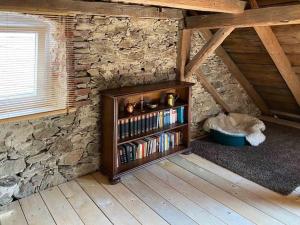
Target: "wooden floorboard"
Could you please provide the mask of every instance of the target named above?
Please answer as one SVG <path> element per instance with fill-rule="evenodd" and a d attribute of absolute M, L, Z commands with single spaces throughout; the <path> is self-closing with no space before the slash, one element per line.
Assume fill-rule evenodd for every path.
<path fill-rule="evenodd" d="M 211 213 L 216 216 L 225 223 L 233 225 L 250 224 L 255 224 L 243 217 L 233 210 L 227 207 L 221 203 L 205 193 L 204 193 L 188 183 L 174 175 L 168 171 L 157 165 L 152 165 L 146 169 L 154 175 L 165 181 L 166 183 L 191 200 L 202 207 L 204 207 Z"/>
<path fill-rule="evenodd" d="M 49 210 L 57 225 L 84 225 L 80 218 L 57 186 L 52 188 L 48 189 L 41 192 L 42 199 L 43 199 Z"/>
<path fill-rule="evenodd" d="M 196 155 L 179 155 L 135 172 L 122 178 L 122 182 L 116 185 L 109 184 L 108 179 L 98 172 L 60 185 L 35 194 L 0 208 L 0 225 L 107 225 L 111 224 L 122 225 L 133 225 L 138 224 L 153 225 L 178 225 L 194 224 L 209 225 L 248 225 L 252 224 L 263 225 L 300 225 L 300 198 L 297 190 L 292 196 L 282 196 Z"/>
<path fill-rule="evenodd" d="M 234 196 L 264 213 L 269 216 L 276 219 L 282 223 L 292 225 L 296 225 L 300 224 L 300 217 L 299 217 L 285 209 L 277 205 L 273 204 L 269 201 L 265 199 L 260 197 L 254 193 L 250 192 L 239 186 L 229 181 L 224 178 L 204 169 L 197 165 L 187 160 L 182 157 L 178 156 L 179 157 L 173 157 L 170 161 L 182 167 L 182 170 L 186 172 L 189 171 L 200 178 L 221 189 Z M 254 215 L 255 221 L 258 220 L 258 215 L 255 213 Z M 268 224 L 269 223 L 270 219 L 267 219 Z"/>
<path fill-rule="evenodd" d="M 167 170 L 176 176 L 180 178 L 193 186 L 202 192 L 213 198 L 229 208 L 230 208 L 236 212 L 240 215 L 246 218 L 254 223 L 258 222 L 260 224 L 268 225 L 271 223 L 274 225 L 282 225 L 279 221 L 265 214 L 261 211 L 243 201 L 215 186 L 206 181 L 190 172 L 178 166 L 171 162 L 167 161 L 160 164 L 160 165 Z"/>
<path fill-rule="evenodd" d="M 173 205 L 161 196 L 152 190 L 147 186 L 132 175 L 128 175 L 122 179 L 122 183 L 123 183 L 141 199 L 149 206 L 158 214 L 168 222 L 168 223 L 176 225 L 188 224 L 190 225 L 195 224 L 199 224 L 194 221 Z"/>
<path fill-rule="evenodd" d="M 121 183 L 113 185 L 110 185 L 107 178 L 98 172 L 98 173 L 93 174 L 93 177 L 111 194 L 123 205 L 123 207 L 127 209 L 141 224 L 150 225 L 167 225 L 168 223 L 162 218 L 157 214 L 148 206 Z"/>
<path fill-rule="evenodd" d="M 84 223 L 86 225 L 110 225 L 112 224 L 109 220 L 104 214 L 94 203 L 89 197 L 82 189 L 76 181 L 72 181 L 67 183 L 59 185 L 60 189 Z"/>
<path fill-rule="evenodd" d="M 151 189 L 159 194 L 173 205 L 179 209 L 188 216 L 195 221 L 201 221 L 201 224 L 205 225 L 207 224 L 212 225 L 224 225 L 225 223 L 220 220 L 216 217 L 209 213 L 206 209 L 202 208 L 198 205 L 184 196 L 173 188 L 168 185 L 162 180 L 157 177 L 153 176 L 149 171 L 143 170 L 138 171 L 134 174 L 137 178 L 151 188 Z"/>
<path fill-rule="evenodd" d="M 36 193 L 19 201 L 27 221 L 29 225 L 54 225 L 56 224 L 49 211 L 46 205 L 42 199 L 39 193 Z"/>
<path fill-rule="evenodd" d="M 135 225 L 140 224 L 117 200 L 110 193 L 104 189 L 104 187 L 97 182 L 91 175 L 86 176 L 81 178 L 76 179 L 80 185 L 95 203 L 105 214 L 113 224 L 118 225 Z"/>
<path fill-rule="evenodd" d="M 14 201 L 16 202 L 13 202 L 8 205 L 4 206 L 0 208 L 0 224 L 3 225 L 26 225 L 28 224 L 21 208 L 19 201 Z"/>
<path fill-rule="evenodd" d="M 259 196 L 261 198 L 269 201 L 273 204 L 277 205 L 290 211 L 300 217 L 300 200 L 299 196 L 295 197 L 283 196 L 275 192 L 257 184 L 232 172 L 213 163 L 209 161 L 194 154 L 192 154 L 187 156 L 181 155 L 181 157 L 185 158 L 205 169 L 212 172 L 212 173 L 217 174 L 248 191 L 254 194 Z"/>

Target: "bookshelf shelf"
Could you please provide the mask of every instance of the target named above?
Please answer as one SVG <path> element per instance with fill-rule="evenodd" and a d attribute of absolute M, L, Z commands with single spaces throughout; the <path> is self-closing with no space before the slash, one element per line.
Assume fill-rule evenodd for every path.
<path fill-rule="evenodd" d="M 165 132 L 166 132 L 177 129 L 188 126 L 188 124 L 187 123 L 179 124 L 181 123 L 177 123 L 165 127 L 161 129 L 156 129 L 149 132 L 144 133 L 140 135 L 124 139 L 120 139 L 118 142 L 118 145 L 126 144 L 127 143 L 138 140 L 142 138 L 143 138 L 159 134 Z"/>
<path fill-rule="evenodd" d="M 146 109 L 142 112 L 138 111 L 136 111 L 133 113 L 129 115 L 128 113 L 123 112 L 119 113 L 119 120 L 125 119 L 129 119 L 136 116 L 141 115 L 145 115 L 151 113 L 153 113 L 163 111 L 169 109 L 176 109 L 180 107 L 185 107 L 189 105 L 183 102 L 177 102 L 174 107 L 169 107 L 164 105 L 160 105 L 155 109 Z"/>
<path fill-rule="evenodd" d="M 110 178 L 111 182 L 115 183 L 119 181 L 121 176 L 148 165 L 176 154 L 190 151 L 190 133 L 191 111 L 191 95 L 192 83 L 177 81 L 171 81 L 154 84 L 141 85 L 134 87 L 126 87 L 115 89 L 106 90 L 101 92 L 102 102 L 102 119 L 103 137 L 101 170 Z M 150 114 L 159 114 L 159 112 L 167 110 L 178 110 L 178 114 L 179 122 L 173 120 L 173 124 L 169 125 L 165 125 L 161 128 L 156 129 L 133 136 L 119 139 L 119 127 L 121 120 L 129 120 L 132 118 Z M 174 147 L 170 149 L 169 144 L 164 150 L 158 151 L 158 145 L 153 145 L 157 149 L 150 154 L 148 151 L 141 157 L 132 158 L 126 162 L 122 161 L 122 151 L 120 150 L 126 146 L 155 139 L 155 137 L 157 142 L 164 144 L 172 141 Z M 121 110 L 122 106 L 124 107 L 124 102 L 138 102 L 142 96 L 153 102 L 160 102 L 159 106 L 155 109 L 150 109 L 146 108 L 141 112 L 138 108 L 130 115 Z M 163 103 L 162 101 L 167 92 L 176 94 L 179 98 L 174 106 L 170 107 Z M 165 139 L 159 139 L 159 135 L 165 136 Z M 179 123 L 182 122 L 182 114 L 184 117 L 184 123 Z M 177 109 L 182 106 L 184 109 Z M 128 159 L 128 151 L 126 156 Z M 123 127 L 120 131 L 122 132 Z"/>
<path fill-rule="evenodd" d="M 168 151 L 162 152 L 157 152 L 147 157 L 133 161 L 127 164 L 121 165 L 118 168 L 118 172 L 124 175 L 128 173 L 128 171 L 132 172 L 135 168 L 139 169 L 141 165 L 142 166 L 144 167 L 150 165 L 159 161 L 165 159 L 166 156 L 170 157 L 175 154 L 181 153 L 187 150 L 185 145 L 180 145 Z"/>

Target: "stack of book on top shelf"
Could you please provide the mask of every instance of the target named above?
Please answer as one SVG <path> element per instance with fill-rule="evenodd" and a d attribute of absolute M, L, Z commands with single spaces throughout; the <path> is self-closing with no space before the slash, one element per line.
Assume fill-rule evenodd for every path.
<path fill-rule="evenodd" d="M 119 149 L 119 161 L 121 164 L 125 164 L 135 160 L 144 158 L 149 156 L 154 153 L 159 152 L 164 152 L 170 150 L 176 146 L 178 146 L 182 144 L 182 132 L 178 131 L 173 131 L 175 132 L 169 132 L 163 133 L 149 137 L 119 146 L 118 151 Z"/>
<path fill-rule="evenodd" d="M 150 113 L 132 117 L 128 119 L 120 119 L 118 122 L 118 139 L 123 139 L 149 132 L 156 129 L 161 129 L 167 126 L 177 123 L 181 123 L 181 124 L 185 122 L 184 116 L 185 110 L 184 105 L 175 109 L 169 109 L 158 112 Z"/>

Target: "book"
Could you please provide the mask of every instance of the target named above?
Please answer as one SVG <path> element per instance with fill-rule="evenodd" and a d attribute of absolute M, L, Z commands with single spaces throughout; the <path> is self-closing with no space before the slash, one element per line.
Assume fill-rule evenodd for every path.
<path fill-rule="evenodd" d="M 137 140 L 131 143 L 124 144 L 118 148 L 119 150 L 119 156 L 118 160 L 119 160 L 121 164 L 128 163 L 129 163 L 135 160 L 144 158 L 149 156 L 157 152 L 163 152 L 168 151 L 181 144 L 182 142 L 182 132 L 180 131 L 172 131 L 170 132 L 165 132 L 160 134 L 147 137 L 143 138 L 144 139 Z"/>
<path fill-rule="evenodd" d="M 138 118 L 136 117 L 134 117 L 134 135 L 138 135 Z"/>
<path fill-rule="evenodd" d="M 121 123 L 119 119 L 118 121 L 118 139 L 122 138 L 121 137 Z"/>
<path fill-rule="evenodd" d="M 149 115 L 149 129 L 150 131 L 153 130 L 153 115 L 151 112 Z"/>
<path fill-rule="evenodd" d="M 164 114 L 162 110 L 159 114 L 159 128 L 163 128 L 164 124 Z"/>
<path fill-rule="evenodd" d="M 142 133 L 142 130 L 141 125 L 142 127 L 141 120 L 141 116 L 138 116 L 137 121 L 137 133 L 138 135 Z"/>
<path fill-rule="evenodd" d="M 141 120 L 141 132 L 144 133 L 146 132 L 145 127 L 145 115 L 142 115 Z"/>
<path fill-rule="evenodd" d="M 184 123 L 184 107 L 182 106 L 178 108 L 177 109 L 177 118 L 179 123 Z"/>
<path fill-rule="evenodd" d="M 146 132 L 150 131 L 150 115 L 148 114 L 146 114 Z"/>
<path fill-rule="evenodd" d="M 128 138 L 129 136 L 129 121 L 127 118 L 124 122 L 125 129 L 124 127 L 125 136 L 123 137 Z"/>
<path fill-rule="evenodd" d="M 130 129 L 129 133 L 130 137 L 133 137 L 134 135 L 134 119 L 132 118 L 130 118 L 129 123 L 129 129 Z"/>
<path fill-rule="evenodd" d="M 170 115 L 171 119 L 171 124 L 173 124 L 177 123 L 177 110 L 175 109 L 171 109 L 171 117 Z"/>
<path fill-rule="evenodd" d="M 155 129 L 159 128 L 157 126 L 157 113 L 154 113 L 153 124 L 153 128 Z"/>
<path fill-rule="evenodd" d="M 124 120 L 121 120 L 120 125 L 121 123 L 120 127 L 121 127 L 120 131 L 121 129 L 121 135 L 120 133 L 121 139 L 124 139 L 125 137 L 125 131 Z"/>

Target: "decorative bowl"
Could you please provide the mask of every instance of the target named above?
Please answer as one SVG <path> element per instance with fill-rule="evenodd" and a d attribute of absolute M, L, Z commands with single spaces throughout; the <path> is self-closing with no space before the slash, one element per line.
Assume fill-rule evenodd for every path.
<path fill-rule="evenodd" d="M 158 106 L 158 104 L 153 104 L 149 103 L 148 105 L 147 103 L 147 107 L 150 109 L 156 109 Z"/>

